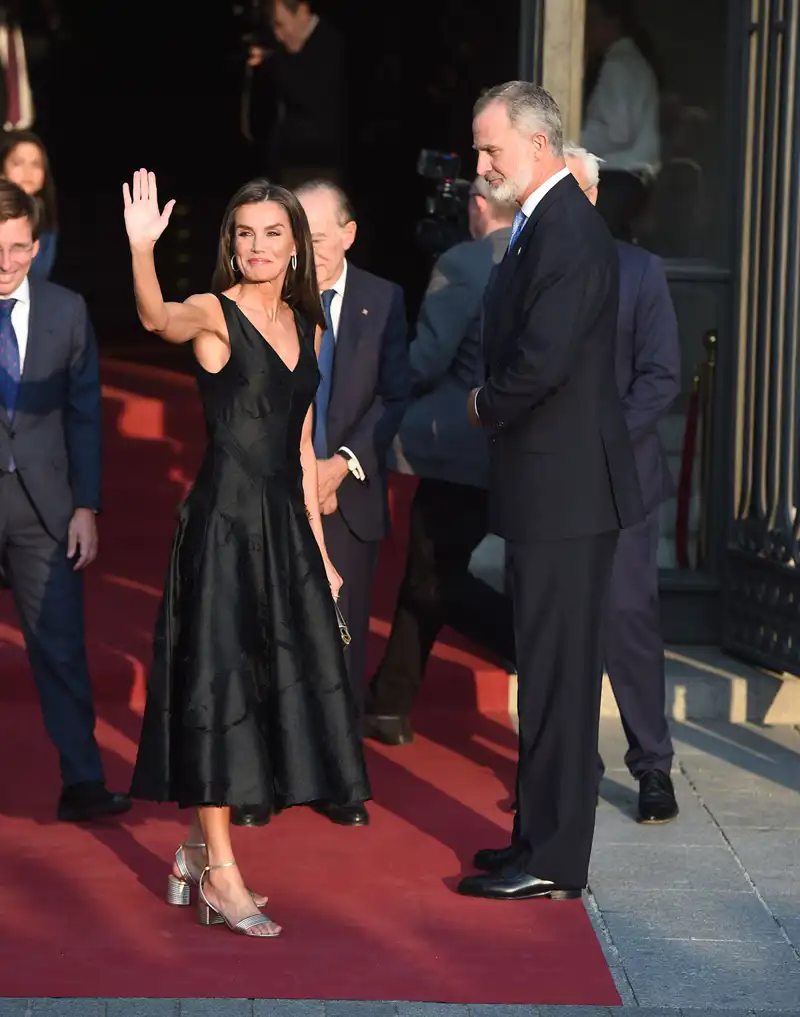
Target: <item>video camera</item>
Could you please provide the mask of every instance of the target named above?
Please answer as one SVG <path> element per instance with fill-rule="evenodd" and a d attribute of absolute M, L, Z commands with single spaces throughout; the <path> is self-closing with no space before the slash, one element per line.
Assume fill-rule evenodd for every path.
<path fill-rule="evenodd" d="M 417 175 L 435 182 L 434 193 L 427 196 L 425 203 L 425 217 L 416 223 L 416 239 L 421 248 L 429 255 L 437 256 L 459 242 L 469 239 L 468 216 L 468 206 L 471 183 L 459 177 L 461 158 L 456 154 L 422 148 L 417 163 Z"/>

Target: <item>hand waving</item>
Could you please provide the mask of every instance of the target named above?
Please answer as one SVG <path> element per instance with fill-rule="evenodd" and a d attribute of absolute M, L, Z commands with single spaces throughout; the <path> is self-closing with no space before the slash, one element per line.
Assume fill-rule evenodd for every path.
<path fill-rule="evenodd" d="M 175 203 L 174 199 L 167 202 L 162 212 L 159 211 L 155 173 L 140 169 L 133 174 L 132 195 L 127 183 L 123 184 L 124 213 L 126 229 L 131 247 L 152 247 L 166 228 Z"/>

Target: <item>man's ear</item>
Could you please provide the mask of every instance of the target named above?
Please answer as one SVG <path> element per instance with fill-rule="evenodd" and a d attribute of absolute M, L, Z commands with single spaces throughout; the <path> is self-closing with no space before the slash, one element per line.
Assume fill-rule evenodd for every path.
<path fill-rule="evenodd" d="M 353 220 L 351 220 L 342 227 L 343 233 L 343 242 L 345 251 L 349 250 L 355 240 L 357 231 L 357 223 Z"/>

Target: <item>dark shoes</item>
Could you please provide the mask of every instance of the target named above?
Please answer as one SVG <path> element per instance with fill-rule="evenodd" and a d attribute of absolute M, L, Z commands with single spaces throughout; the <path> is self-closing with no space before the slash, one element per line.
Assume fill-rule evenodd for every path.
<path fill-rule="evenodd" d="M 270 822 L 271 816 L 271 812 L 265 808 L 254 806 L 231 807 L 231 821 L 232 825 L 252 828 L 265 826 Z"/>
<path fill-rule="evenodd" d="M 364 805 L 336 805 L 332 803 L 320 802 L 314 802 L 311 807 L 316 811 L 338 825 L 354 827 L 359 826 L 365 826 L 369 824 L 369 815 Z"/>
<path fill-rule="evenodd" d="M 516 900 L 540 898 L 549 898 L 553 900 L 565 900 L 581 898 L 582 888 L 561 886 L 551 881 L 535 877 L 512 865 L 500 872 L 489 872 L 463 878 L 458 885 L 458 893 L 467 896 L 501 900 Z"/>
<path fill-rule="evenodd" d="M 505 848 L 497 849 L 484 849 L 477 852 L 473 861 L 474 867 L 483 871 L 492 873 L 497 872 L 518 861 L 521 853 L 516 845 L 512 844 Z"/>
<path fill-rule="evenodd" d="M 67 786 L 62 789 L 57 811 L 57 820 L 68 822 L 87 822 L 101 818 L 122 815 L 130 810 L 132 803 L 128 795 L 108 791 L 102 782 L 85 782 Z"/>
<path fill-rule="evenodd" d="M 679 811 L 671 778 L 668 774 L 658 771 L 649 771 L 639 778 L 638 822 L 642 824 L 663 824 L 672 820 L 677 816 Z"/>
<path fill-rule="evenodd" d="M 364 720 L 364 731 L 366 737 L 389 746 L 398 746 L 413 743 L 414 736 L 408 715 L 365 715 Z"/>

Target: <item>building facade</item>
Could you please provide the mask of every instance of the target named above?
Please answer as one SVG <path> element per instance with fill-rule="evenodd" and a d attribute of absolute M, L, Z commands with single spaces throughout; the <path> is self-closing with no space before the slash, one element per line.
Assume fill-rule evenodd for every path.
<path fill-rule="evenodd" d="M 660 554 L 662 608 L 666 637 L 674 643 L 718 643 L 773 670 L 800 674 L 800 551 L 796 505 L 800 505 L 798 454 L 798 263 L 800 259 L 800 114 L 798 62 L 800 35 L 800 0 L 639 0 L 636 14 L 660 63 L 662 164 L 637 236 L 640 243 L 663 256 L 679 320 L 683 362 L 682 393 L 662 429 L 680 495 L 663 509 Z M 570 136 L 579 136 L 582 107 L 583 30 L 587 0 L 521 0 L 520 75 L 541 81 L 561 103 Z"/>

